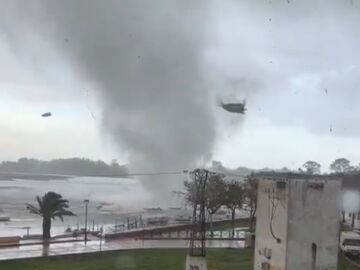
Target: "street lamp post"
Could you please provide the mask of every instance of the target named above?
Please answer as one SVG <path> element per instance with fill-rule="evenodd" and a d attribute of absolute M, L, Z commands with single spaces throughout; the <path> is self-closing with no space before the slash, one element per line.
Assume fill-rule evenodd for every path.
<path fill-rule="evenodd" d="M 87 200 L 84 200 L 85 208 L 85 235 L 84 240 L 86 246 L 87 243 L 87 222 L 88 208 L 89 200 L 85 199 Z"/>
<path fill-rule="evenodd" d="M 24 226 L 26 227 L 22 227 L 22 229 L 26 229 L 27 233 L 26 232 L 26 237 L 29 238 L 29 230 L 32 228 L 29 226 Z"/>
<path fill-rule="evenodd" d="M 100 230 L 100 252 L 102 249 L 102 245 L 103 231 L 103 225 Z"/>

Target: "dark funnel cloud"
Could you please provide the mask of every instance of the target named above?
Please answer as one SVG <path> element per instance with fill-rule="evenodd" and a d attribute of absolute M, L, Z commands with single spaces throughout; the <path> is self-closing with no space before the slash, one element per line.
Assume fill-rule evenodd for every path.
<path fill-rule="evenodd" d="M 42 33 L 42 38 L 47 38 L 56 51 L 65 59 L 70 62 L 75 74 L 93 85 L 93 90 L 100 93 L 103 111 L 103 126 L 106 131 L 110 132 L 120 151 L 126 150 L 132 171 L 141 172 L 176 171 L 192 168 L 210 158 L 215 136 L 215 132 L 210 91 L 205 90 L 203 57 L 207 36 L 205 25 L 209 25 L 210 16 L 204 1 L 85 1 L 39 1 L 31 9 L 32 14 L 23 14 L 29 21 Z M 143 177 L 143 184 L 153 191 L 159 203 L 169 197 L 171 191 L 181 188 L 185 176 Z"/>

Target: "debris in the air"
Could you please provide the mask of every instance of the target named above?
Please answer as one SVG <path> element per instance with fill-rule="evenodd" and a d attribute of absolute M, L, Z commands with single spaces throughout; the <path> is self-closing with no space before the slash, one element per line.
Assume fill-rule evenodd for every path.
<path fill-rule="evenodd" d="M 327 95 L 328 93 L 328 91 L 325 87 L 324 91 Z"/>
<path fill-rule="evenodd" d="M 50 117 L 52 115 L 51 112 L 47 112 L 45 113 L 44 113 L 40 116 L 45 117 Z"/>
<path fill-rule="evenodd" d="M 96 119 L 96 118 L 89 105 L 87 105 L 87 108 L 91 116 L 95 121 Z"/>
<path fill-rule="evenodd" d="M 272 18 L 269 18 L 269 21 L 272 21 Z"/>
<path fill-rule="evenodd" d="M 246 101 L 244 100 L 243 102 L 235 103 L 225 103 L 221 102 L 220 104 L 223 109 L 229 112 L 236 113 L 245 114 L 246 108 Z"/>
<path fill-rule="evenodd" d="M 334 131 L 333 130 L 333 128 L 331 124 L 330 125 L 330 132 Z"/>

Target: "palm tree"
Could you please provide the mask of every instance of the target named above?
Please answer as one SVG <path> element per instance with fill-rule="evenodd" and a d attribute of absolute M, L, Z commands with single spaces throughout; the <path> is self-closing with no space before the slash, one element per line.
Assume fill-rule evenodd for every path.
<path fill-rule="evenodd" d="M 39 207 L 37 207 L 31 204 L 26 204 L 26 208 L 32 213 L 37 215 L 42 216 L 43 220 L 42 228 L 43 228 L 43 240 L 49 240 L 51 237 L 50 231 L 51 227 L 51 219 L 55 219 L 57 216 L 63 222 L 63 216 L 71 216 L 75 215 L 70 211 L 66 209 L 69 208 L 68 200 L 62 198 L 60 194 L 53 192 L 47 192 L 41 199 L 38 195 L 36 198 Z"/>

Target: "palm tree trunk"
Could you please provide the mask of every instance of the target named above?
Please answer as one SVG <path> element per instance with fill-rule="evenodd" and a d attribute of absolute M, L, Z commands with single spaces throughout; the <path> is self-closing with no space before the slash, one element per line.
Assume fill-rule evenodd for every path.
<path fill-rule="evenodd" d="M 50 240 L 51 236 L 50 232 L 51 226 L 51 219 L 49 218 L 45 218 L 44 216 L 43 221 L 43 225 L 42 223 L 43 229 L 43 239 L 47 241 Z"/>
<path fill-rule="evenodd" d="M 45 257 L 49 255 L 49 248 L 50 246 L 48 241 L 44 241 L 46 242 L 43 242 L 42 252 L 42 256 Z"/>
<path fill-rule="evenodd" d="M 214 237 L 213 226 L 212 214 L 209 214 L 209 218 L 210 228 L 210 233 L 212 239 Z"/>
<path fill-rule="evenodd" d="M 351 227 L 354 228 L 355 218 L 355 214 L 353 211 L 351 218 L 352 218 Z"/>
<path fill-rule="evenodd" d="M 232 225 L 232 238 L 234 238 L 235 232 L 235 208 L 231 210 Z"/>

